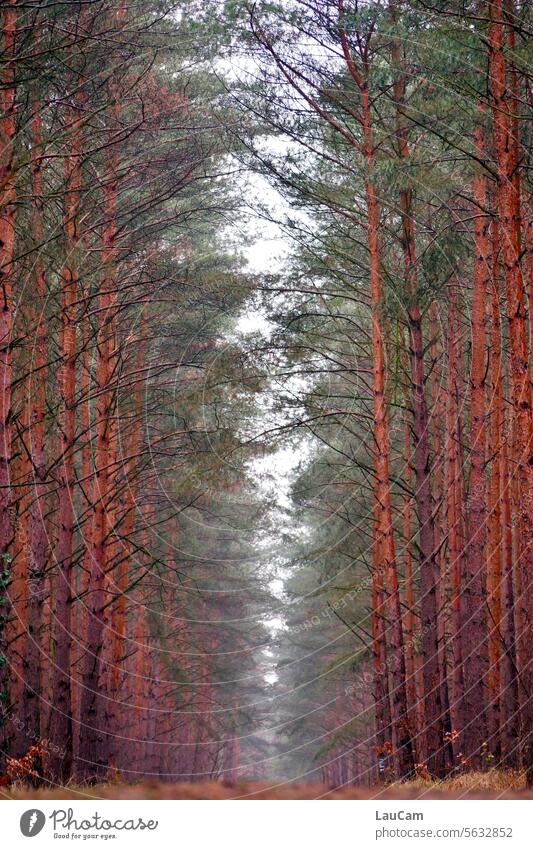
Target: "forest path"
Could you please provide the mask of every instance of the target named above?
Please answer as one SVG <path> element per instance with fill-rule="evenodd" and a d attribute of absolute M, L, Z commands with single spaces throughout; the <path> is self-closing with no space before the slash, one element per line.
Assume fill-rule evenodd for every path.
<path fill-rule="evenodd" d="M 30 790 L 25 788 L 13 788 L 2 794 L 1 799 L 51 799 L 64 800 L 69 799 L 181 800 L 241 800 L 248 799 L 311 800 L 318 799 L 341 800 L 385 799 L 390 800 L 441 799 L 533 799 L 533 791 L 521 791 L 495 792 L 464 790 L 455 793 L 442 791 L 434 787 L 385 788 L 376 786 L 372 788 L 361 787 L 331 788 L 318 784 L 273 784 L 253 782 L 215 782 L 174 784 L 157 782 L 148 782 L 140 784 L 107 784 L 84 788 L 63 788 Z"/>

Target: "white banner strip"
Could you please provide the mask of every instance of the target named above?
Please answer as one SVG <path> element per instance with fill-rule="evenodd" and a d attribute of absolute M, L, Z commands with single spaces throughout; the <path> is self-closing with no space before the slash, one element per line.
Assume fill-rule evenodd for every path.
<path fill-rule="evenodd" d="M 533 847 L 532 830 L 533 801 L 329 801 L 120 801 L 37 801 L 33 804 L 29 801 L 5 801 L 2 807 L 2 847 L 32 846 L 37 849 L 68 844 L 127 847 L 187 847 L 203 849 L 297 849 L 365 849 L 372 845 L 387 847 L 496 847 Z"/>

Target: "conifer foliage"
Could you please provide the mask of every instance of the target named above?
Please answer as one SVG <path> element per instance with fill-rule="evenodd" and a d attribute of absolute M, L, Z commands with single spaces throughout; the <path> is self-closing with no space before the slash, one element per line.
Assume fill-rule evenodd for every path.
<path fill-rule="evenodd" d="M 494 767 L 522 768 L 533 787 L 533 510 L 531 137 L 530 6 L 520 0 L 296 0 L 25 2 L 6 0 L 0 7 L 0 768 L 5 780 L 65 782 L 152 777 L 170 781 L 298 776 L 338 786 Z M 276 227 L 286 249 L 279 264 L 251 270 L 238 243 L 251 210 Z M 238 334 L 239 318 L 261 315 L 259 336 Z"/>

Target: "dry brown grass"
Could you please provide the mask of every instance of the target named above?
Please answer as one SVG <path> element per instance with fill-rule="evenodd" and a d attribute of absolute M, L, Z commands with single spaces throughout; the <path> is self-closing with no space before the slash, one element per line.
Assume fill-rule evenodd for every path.
<path fill-rule="evenodd" d="M 497 795 L 503 793 L 519 793 L 526 791 L 526 783 L 525 772 L 516 770 L 509 770 L 493 769 L 486 771 L 479 771 L 459 773 L 453 776 L 438 782 L 419 779 L 392 786 L 409 791 L 414 790 L 423 794 L 425 790 L 436 791 L 457 796 L 465 793 L 470 794 L 480 794 L 487 793 Z"/>
<path fill-rule="evenodd" d="M 487 799 L 510 798 L 533 799 L 533 791 L 525 789 L 525 775 L 517 771 L 493 770 L 485 772 L 463 773 L 439 782 L 420 780 L 370 788 L 360 787 L 330 788 L 323 785 L 275 784 L 249 782 L 209 782 L 198 784 L 168 784 L 156 782 L 145 782 L 138 784 L 114 782 L 92 786 L 71 785 L 66 787 L 33 788 L 23 784 L 16 784 L 8 788 L 1 788 L 1 799 L 50 799 L 54 800 L 97 799 L 189 799 L 204 800 L 259 799 L 328 799 L 332 800 L 351 799 Z"/>

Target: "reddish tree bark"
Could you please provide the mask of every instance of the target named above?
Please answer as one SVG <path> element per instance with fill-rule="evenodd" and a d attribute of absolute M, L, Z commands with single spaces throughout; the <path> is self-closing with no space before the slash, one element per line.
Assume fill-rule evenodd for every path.
<path fill-rule="evenodd" d="M 500 307 L 500 276 L 499 261 L 500 245 L 498 221 L 494 216 L 492 223 L 492 282 L 490 304 L 489 405 L 490 414 L 489 423 L 488 456 L 492 458 L 489 481 L 487 560 L 489 579 L 487 587 L 489 616 L 489 686 L 492 700 L 498 692 L 500 703 L 492 708 L 496 714 L 491 721 L 491 731 L 501 726 L 500 752 L 495 745 L 491 750 L 497 758 L 500 753 L 506 766 L 516 766 L 518 761 L 518 738 L 519 706 L 514 617 L 513 555 L 509 474 L 504 426 L 506 416 L 503 389 L 505 374 L 502 364 L 502 353 Z M 500 660 L 500 669 L 494 666 Z"/>
<path fill-rule="evenodd" d="M 370 259 L 370 280 L 372 307 L 373 394 L 374 408 L 374 436 L 376 445 L 375 468 L 376 475 L 374 495 L 377 507 L 377 523 L 379 538 L 379 549 L 384 567 L 392 658 L 392 719 L 397 741 L 400 775 L 409 774 L 414 768 L 411 737 L 408 725 L 408 711 L 405 684 L 405 664 L 401 610 L 394 548 L 390 494 L 388 446 L 388 428 L 385 405 L 385 369 L 382 334 L 380 325 L 381 293 L 378 238 L 379 218 L 377 199 L 372 181 L 372 148 L 368 89 L 363 86 L 361 93 L 366 143 L 367 166 L 370 172 L 366 187 L 368 212 L 368 239 Z"/>
<path fill-rule="evenodd" d="M 120 92 L 113 78 L 109 85 L 110 105 L 108 112 L 109 138 L 102 188 L 104 199 L 105 221 L 102 244 L 103 273 L 99 297 L 100 324 L 97 348 L 96 381 L 97 385 L 95 467 L 93 490 L 93 519 L 91 535 L 87 644 L 87 655 L 83 678 L 83 688 L 80 703 L 81 714 L 87 724 L 80 733 L 79 756 L 79 772 L 87 777 L 103 775 L 108 766 L 109 742 L 104 716 L 111 706 L 102 690 L 104 674 L 103 659 L 103 635 L 109 619 L 108 574 L 111 562 L 110 532 L 113 527 L 111 508 L 113 498 L 111 494 L 113 455 L 113 412 L 117 397 L 113 387 L 116 377 L 115 370 L 117 365 L 115 327 L 117 268 L 117 225 L 118 155 L 116 146 L 120 112 Z M 122 1 L 114 16 L 118 29 L 122 27 L 124 16 L 124 5 Z"/>
<path fill-rule="evenodd" d="M 413 464 L 415 475 L 415 497 L 419 526 L 420 570 L 427 597 L 422 587 L 422 609 L 422 626 L 425 666 L 425 690 L 426 724 L 429 730 L 428 747 L 436 775 L 443 772 L 444 719 L 446 715 L 447 687 L 444 675 L 443 658 L 439 643 L 439 620 L 438 589 L 440 577 L 435 534 L 435 527 L 431 481 L 430 440 L 429 420 L 425 390 L 424 345 L 422 326 L 422 313 L 418 300 L 418 287 L 412 188 L 405 188 L 400 191 L 400 202 L 407 317 L 409 331 L 414 449 Z M 396 135 L 398 152 L 401 162 L 409 158 L 407 126 L 403 112 L 405 93 L 405 85 L 400 42 L 395 37 L 391 44 L 391 53 L 395 74 L 393 87 L 396 110 Z M 435 628 L 435 634 L 427 630 L 428 616 L 432 617 Z M 434 694 L 435 683 L 434 674 L 439 678 L 439 692 Z M 431 652 L 436 652 L 436 659 L 432 660 Z"/>
<path fill-rule="evenodd" d="M 520 741 L 521 727 L 519 681 L 519 670 L 517 653 L 516 626 L 520 627 L 520 620 L 516 618 L 517 608 L 515 604 L 514 567 L 514 555 L 512 521 L 511 496 L 512 479 L 509 468 L 509 446 L 506 437 L 509 433 L 508 416 L 504 410 L 503 436 L 501 466 L 502 483 L 501 488 L 503 587 L 502 611 L 503 615 L 502 625 L 504 654 L 502 660 L 502 682 L 504 713 L 505 721 L 502 728 L 502 747 L 506 763 L 510 766 L 517 766 L 520 759 Z"/>
<path fill-rule="evenodd" d="M 59 423 L 61 446 L 59 465 L 59 485 L 57 563 L 54 585 L 54 663 L 53 684 L 54 700 L 50 725 L 50 739 L 53 744 L 50 757 L 49 770 L 56 779 L 64 781 L 70 777 L 72 766 L 72 738 L 71 646 L 72 642 L 71 622 L 73 597 L 72 568 L 74 521 L 74 459 L 76 428 L 76 374 L 78 275 L 77 253 L 80 239 L 79 222 L 81 195 L 81 161 L 82 153 L 81 118 L 79 107 L 69 110 L 68 119 L 71 124 L 69 149 L 65 159 L 65 240 L 66 260 L 62 275 L 62 296 L 59 385 L 60 404 Z"/>
<path fill-rule="evenodd" d="M 9 597 L 11 614 L 6 624 L 6 640 L 8 648 L 9 676 L 9 702 L 10 710 L 18 715 L 24 700 L 25 660 L 28 618 L 27 589 L 28 565 L 28 516 L 30 492 L 31 468 L 25 442 L 28 428 L 27 406 L 23 403 L 22 414 L 16 422 L 17 437 L 13 440 L 13 457 L 11 465 L 11 476 L 14 493 L 12 499 L 14 510 L 14 538 L 10 548 L 11 560 L 11 579 L 9 587 Z M 10 722 L 7 727 L 8 750 L 12 757 L 19 758 L 24 755 L 32 742 L 23 723 L 19 722 Z M 22 352 L 19 350 L 14 361 L 14 371 L 27 372 L 28 364 L 22 361 Z M 19 387 L 23 397 L 27 391 L 27 382 L 25 379 Z M 27 321 L 27 315 L 22 315 L 22 325 Z M 16 333 L 22 335 L 22 328 Z"/>
<path fill-rule="evenodd" d="M 487 489 L 487 529 L 486 552 L 487 574 L 488 650 L 488 661 L 489 665 L 487 678 L 488 700 L 488 739 L 491 754 L 499 761 L 501 751 L 500 728 L 500 708 L 504 706 L 506 695 L 501 688 L 501 667 L 507 663 L 505 653 L 501 653 L 502 631 L 502 514 L 501 508 L 502 488 L 502 468 L 503 382 L 499 292 L 499 237 L 497 220 L 493 218 L 491 225 L 492 248 L 490 296 L 487 303 L 488 333 L 488 358 L 486 404 L 488 418 L 487 439 L 487 461 L 489 465 L 489 475 Z M 507 683 L 508 687 L 515 672 L 511 672 L 511 678 Z"/>
<path fill-rule="evenodd" d="M 405 682 L 405 663 L 401 609 L 394 548 L 389 475 L 389 435 L 385 399 L 385 363 L 381 319 L 382 301 L 379 238 L 379 209 L 373 174 L 373 144 L 368 79 L 359 78 L 359 86 L 366 167 L 367 235 L 368 242 L 372 317 L 372 374 L 375 453 L 375 484 L 374 493 L 377 515 L 377 526 L 379 538 L 379 551 L 382 558 L 386 587 L 392 659 L 392 719 L 396 740 L 399 773 L 402 777 L 414 771 L 414 762 L 410 730 L 408 726 L 408 709 Z M 348 65 L 351 60 L 346 40 L 341 30 L 341 39 Z M 342 1 L 339 6 L 342 14 Z"/>
<path fill-rule="evenodd" d="M 13 304 L 12 299 L 13 274 L 14 230 L 16 210 L 16 172 L 14 168 L 14 152 L 16 129 L 15 98 L 15 45 L 17 21 L 17 0 L 8 0 L 4 7 L 2 15 L 2 41 L 3 61 L 1 75 L 2 86 L 0 92 L 1 113 L 0 118 L 0 290 L 1 298 L 0 321 L 0 586 L 4 598 L 9 581 L 9 547 L 13 535 L 10 479 L 10 466 L 12 447 L 11 401 Z M 4 662 L 0 668 L 0 694 L 4 703 L 7 696 L 7 667 Z M 4 628 L 1 624 L 0 639 L 0 657 L 5 661 L 6 649 Z M 0 605 L 0 615 L 4 622 L 8 615 L 7 602 Z"/>
<path fill-rule="evenodd" d="M 512 103 L 504 50 L 505 44 L 502 0 L 490 0 L 488 4 L 490 23 L 488 34 L 489 76 L 489 88 L 493 119 L 493 136 L 498 176 L 498 215 L 502 247 L 501 252 L 509 334 L 510 361 L 509 366 L 510 399 L 512 406 L 512 460 L 515 465 L 516 489 L 512 505 L 516 523 L 516 583 L 521 587 L 514 600 L 517 610 L 517 654 L 521 684 L 523 741 L 528 758 L 528 783 L 533 785 L 533 670 L 529 648 L 533 634 L 533 605 L 531 587 L 533 568 L 533 486 L 531 392 L 529 378 L 527 341 L 525 317 L 525 297 L 521 250 L 521 231 L 519 185 L 516 173 L 518 166 L 517 127 L 513 128 L 509 113 Z"/>
<path fill-rule="evenodd" d="M 410 494 L 405 494 L 402 512 L 402 526 L 404 551 L 405 611 L 403 623 L 405 642 L 406 676 L 406 689 L 410 718 L 410 725 L 413 735 L 413 744 L 417 762 L 421 762 L 420 743 L 417 736 L 417 732 L 422 726 L 419 715 L 419 703 L 417 693 L 414 643 L 415 627 L 415 598 L 413 578 L 413 561 L 411 549 L 411 523 L 412 499 Z M 405 484 L 409 489 L 411 485 L 411 473 L 410 466 L 411 452 L 410 448 L 411 440 L 410 424 L 406 420 L 404 428 L 404 444 Z"/>
<path fill-rule="evenodd" d="M 462 628 L 465 689 L 463 702 L 464 720 L 463 750 L 467 758 L 474 764 L 481 766 L 482 748 L 488 741 L 485 717 L 487 660 L 487 646 L 485 544 L 486 530 L 485 473 L 485 388 L 484 384 L 486 368 L 485 320 L 486 298 L 490 287 L 491 255 L 486 177 L 481 165 L 473 180 L 474 215 L 474 268 L 471 316 L 470 422 L 470 471 L 467 510 L 467 542 L 465 554 L 465 572 L 462 584 L 463 623 Z M 474 131 L 477 158 L 482 162 L 485 156 L 483 129 L 479 124 Z"/>
<path fill-rule="evenodd" d="M 372 632 L 373 666 L 373 689 L 375 712 L 375 734 L 379 768 L 378 778 L 383 777 L 380 773 L 387 767 L 392 751 L 391 733 L 392 729 L 390 706 L 389 682 L 387 658 L 387 647 L 385 627 L 385 614 L 382 560 L 379 550 L 380 543 L 377 522 L 377 509 L 374 505 L 372 555 L 371 628 Z"/>
<path fill-rule="evenodd" d="M 40 726 L 41 700 L 40 696 L 41 680 L 40 672 L 43 660 L 42 630 L 43 605 L 45 594 L 45 572 L 47 560 L 46 501 L 46 479 L 45 432 L 47 343 L 46 298 L 47 292 L 45 272 L 40 250 L 43 239 L 43 225 L 42 218 L 43 196 L 42 173 L 43 167 L 42 132 L 42 119 L 39 100 L 34 96 L 32 100 L 32 143 L 31 152 L 32 192 L 32 239 L 36 255 L 33 270 L 36 298 L 31 304 L 31 327 L 35 329 L 35 339 L 32 354 L 33 366 L 28 389 L 29 424 L 28 445 L 32 460 L 33 478 L 29 523 L 28 558 L 28 637 L 26 645 L 25 672 L 25 687 L 23 701 L 24 722 L 29 734 L 40 736 Z"/>
<path fill-rule="evenodd" d="M 461 474 L 459 419 L 460 376 L 457 358 L 457 350 L 460 343 L 458 336 L 456 315 L 455 294 L 453 286 L 450 290 L 449 313 L 447 334 L 448 340 L 447 377 L 446 432 L 445 454 L 446 474 L 446 521 L 448 540 L 448 557 L 451 582 L 452 646 L 452 693 L 451 710 L 453 731 L 458 734 L 458 748 L 462 750 L 462 739 L 464 724 L 463 708 L 464 688 L 462 637 L 461 597 L 463 565 L 463 539 L 461 522 L 462 508 L 462 497 L 459 479 Z"/>

